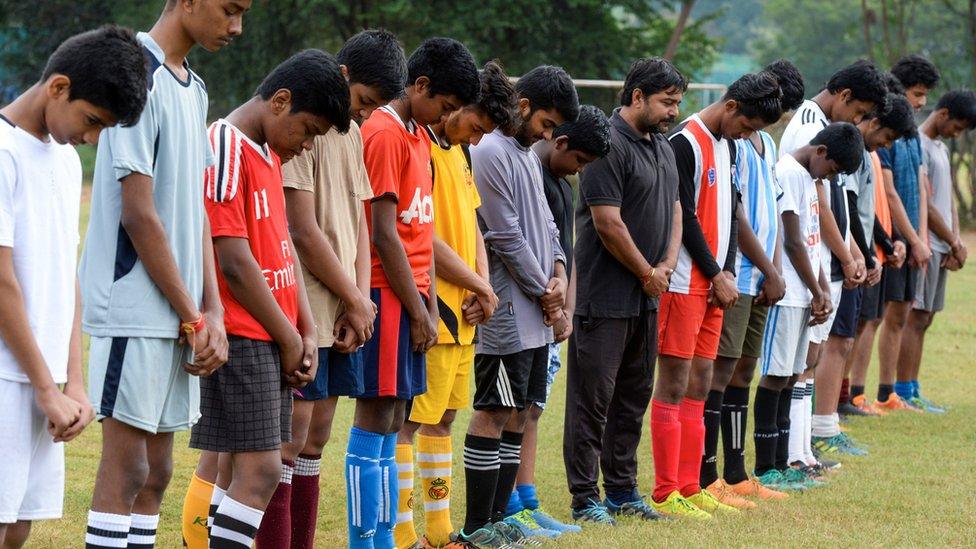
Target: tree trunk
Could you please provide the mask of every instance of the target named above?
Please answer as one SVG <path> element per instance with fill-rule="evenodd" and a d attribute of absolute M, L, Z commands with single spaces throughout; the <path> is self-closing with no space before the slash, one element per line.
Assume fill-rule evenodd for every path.
<path fill-rule="evenodd" d="M 682 33 L 687 24 L 695 0 L 684 0 L 682 3 L 682 8 L 680 12 L 675 26 L 668 43 L 663 57 L 669 61 L 673 59 L 677 52 Z"/>
<path fill-rule="evenodd" d="M 862 24 L 865 47 L 865 52 L 869 59 L 873 61 L 875 60 L 873 43 L 872 44 L 870 28 L 874 18 L 873 12 L 868 7 L 867 0 L 861 0 L 862 14 Z"/>
<path fill-rule="evenodd" d="M 888 61 L 889 64 L 894 63 L 893 50 L 889 28 L 889 23 L 888 4 L 887 0 L 881 0 L 881 21 L 883 42 L 885 57 Z"/>

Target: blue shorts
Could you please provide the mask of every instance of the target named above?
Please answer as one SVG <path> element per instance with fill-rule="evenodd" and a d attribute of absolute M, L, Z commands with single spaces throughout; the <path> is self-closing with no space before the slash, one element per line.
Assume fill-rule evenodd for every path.
<path fill-rule="evenodd" d="M 318 367 L 315 379 L 311 383 L 295 392 L 295 399 L 309 401 L 322 400 L 330 397 L 345 396 L 356 396 L 362 393 L 364 389 L 363 374 L 363 354 L 361 350 L 351 353 L 341 353 L 329 347 L 319 348 L 318 359 Z"/>
<path fill-rule="evenodd" d="M 546 396 L 548 401 L 557 374 L 562 367 L 560 351 L 562 345 L 558 343 L 550 343 L 548 347 L 548 361 L 546 391 Z M 535 402 L 535 405 L 544 410 L 546 405 L 546 402 Z"/>
<path fill-rule="evenodd" d="M 389 288 L 372 288 L 370 294 L 371 299 L 377 306 L 377 313 L 372 337 L 362 349 L 364 390 L 356 397 L 365 398 L 393 397 L 407 401 L 426 392 L 427 387 L 425 354 L 413 352 L 412 347 L 409 316 L 394 291 Z"/>
<path fill-rule="evenodd" d="M 856 337 L 857 326 L 860 319 L 860 312 L 863 300 L 864 288 L 859 287 L 851 289 L 843 289 L 833 325 L 830 331 L 830 335 L 837 336 L 844 338 L 852 338 Z"/>

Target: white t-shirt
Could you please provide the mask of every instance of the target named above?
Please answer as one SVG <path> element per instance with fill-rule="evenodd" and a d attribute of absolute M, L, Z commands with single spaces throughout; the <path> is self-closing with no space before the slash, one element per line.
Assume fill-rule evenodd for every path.
<path fill-rule="evenodd" d="M 807 99 L 801 105 L 789 122 L 782 135 L 779 150 L 779 154 L 781 158 L 785 155 L 807 145 L 819 132 L 830 124 L 826 115 L 815 101 Z M 844 177 L 839 177 L 832 181 L 824 181 L 824 188 L 827 199 L 827 207 L 832 207 L 832 213 L 846 243 L 850 245 L 850 233 L 849 228 L 850 216 L 845 192 Z M 820 255 L 822 267 L 827 276 L 831 276 L 832 270 L 832 253 L 824 242 L 823 251 Z M 841 279 L 843 274 L 838 273 Z"/>
<path fill-rule="evenodd" d="M 43 142 L 0 118 L 0 246 L 12 248 L 15 274 L 21 288 L 32 333 L 56 383 L 66 383 L 69 347 L 75 310 L 75 287 L 79 234 L 79 216 L 82 176 L 80 159 L 72 146 Z M 29 383 L 29 379 L 4 342 L 0 339 L 0 379 Z"/>
<path fill-rule="evenodd" d="M 806 250 L 814 273 L 818 275 L 821 264 L 821 254 L 826 253 L 821 243 L 819 211 L 819 202 L 814 180 L 805 168 L 799 164 L 791 154 L 781 156 L 775 167 L 777 178 L 782 190 L 778 203 L 780 215 L 784 212 L 794 212 L 798 217 L 802 237 L 806 245 Z M 812 296 L 788 257 L 784 252 L 782 264 L 783 274 L 786 284 L 786 294 L 779 304 L 785 306 L 808 307 L 811 303 Z"/>

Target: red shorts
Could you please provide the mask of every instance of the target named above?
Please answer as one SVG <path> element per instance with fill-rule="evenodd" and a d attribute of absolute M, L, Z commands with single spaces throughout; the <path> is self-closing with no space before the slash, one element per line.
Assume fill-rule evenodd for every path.
<path fill-rule="evenodd" d="M 716 358 L 723 321 L 724 311 L 717 306 L 709 304 L 706 295 L 693 295 L 665 292 L 660 299 L 658 316 L 659 354 L 687 359 L 698 357 L 714 360 Z"/>

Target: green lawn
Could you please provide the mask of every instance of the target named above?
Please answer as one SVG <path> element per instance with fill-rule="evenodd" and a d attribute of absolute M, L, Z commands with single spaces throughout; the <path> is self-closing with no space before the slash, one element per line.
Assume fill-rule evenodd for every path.
<path fill-rule="evenodd" d="M 879 419 L 869 418 L 850 423 L 851 434 L 871 448 L 871 457 L 846 460 L 842 472 L 831 478 L 830 486 L 777 503 L 770 503 L 736 517 L 722 517 L 707 524 L 688 523 L 650 524 L 624 520 L 616 529 L 589 528 L 582 534 L 545 545 L 549 547 L 685 547 L 706 544 L 718 547 L 787 546 L 972 546 L 976 525 L 974 460 L 976 403 L 972 361 L 976 346 L 976 267 L 951 275 L 946 311 L 936 318 L 927 342 L 922 379 L 926 394 L 953 407 L 947 416 L 902 414 Z M 82 547 L 86 517 L 100 452 L 100 430 L 96 424 L 68 446 L 65 519 L 36 525 L 30 547 Z M 323 455 L 322 482 L 317 547 L 344 547 L 345 511 L 342 461 L 353 408 L 352 401 L 342 401 L 334 426 L 334 437 Z M 562 413 L 565 389 L 560 376 L 542 425 L 538 480 L 540 495 L 551 514 L 567 519 L 569 499 L 562 462 Z M 187 434 L 177 436 L 174 477 L 162 511 L 158 547 L 179 547 L 182 498 L 196 461 L 196 452 L 187 449 Z M 460 448 L 469 413 L 461 413 L 455 438 L 455 485 L 453 517 L 456 525 L 462 521 L 464 493 Z M 649 491 L 653 482 L 649 432 L 645 432 L 641 450 L 641 490 Z M 878 371 L 872 368 L 868 391 L 872 394 Z M 970 234 L 970 246 L 976 249 L 976 236 Z M 419 496 L 417 515 L 422 516 Z"/>

